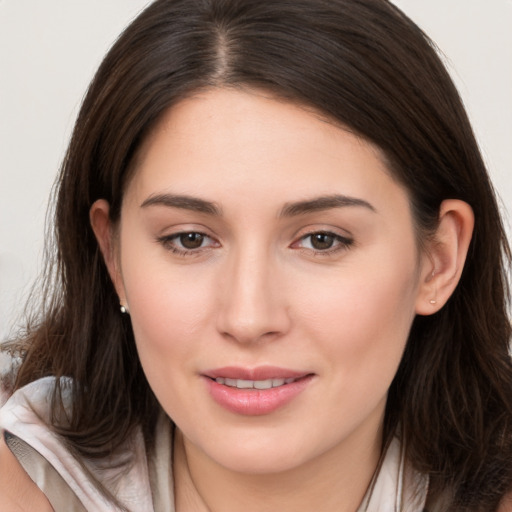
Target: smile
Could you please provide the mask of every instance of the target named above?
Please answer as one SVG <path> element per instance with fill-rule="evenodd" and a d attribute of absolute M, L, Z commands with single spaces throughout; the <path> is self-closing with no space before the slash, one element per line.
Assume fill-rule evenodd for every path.
<path fill-rule="evenodd" d="M 251 380 L 237 379 L 225 378 L 219 377 L 214 380 L 219 384 L 239 389 L 249 389 L 264 390 L 279 387 L 284 385 L 293 383 L 297 379 L 293 378 L 286 378 L 288 379 L 281 378 L 261 380 Z"/>
<path fill-rule="evenodd" d="M 294 402 L 307 390 L 315 379 L 315 374 L 306 372 L 268 366 L 250 369 L 237 367 L 225 367 L 203 373 L 203 378 L 210 396 L 217 405 L 231 413 L 247 416 L 258 416 L 270 414 Z"/>

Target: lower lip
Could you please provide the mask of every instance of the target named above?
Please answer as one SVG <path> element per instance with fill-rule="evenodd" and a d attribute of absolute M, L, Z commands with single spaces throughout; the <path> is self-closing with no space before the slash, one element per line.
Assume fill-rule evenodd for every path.
<path fill-rule="evenodd" d="M 205 378 L 212 398 L 221 406 L 231 412 L 238 414 L 250 416 L 255 416 L 268 414 L 284 406 L 290 402 L 302 392 L 312 380 L 313 375 L 308 375 L 288 384 L 264 390 L 250 389 L 240 389 L 220 384 L 210 378 Z"/>

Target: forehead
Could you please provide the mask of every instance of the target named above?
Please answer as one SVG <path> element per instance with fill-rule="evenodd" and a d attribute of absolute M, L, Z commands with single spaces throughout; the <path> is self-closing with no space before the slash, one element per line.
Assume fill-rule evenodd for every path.
<path fill-rule="evenodd" d="M 224 89 L 212 89 L 183 100 L 168 110 L 142 145 L 137 156 L 133 186 L 129 187 L 131 196 L 135 190 L 140 201 L 146 194 L 168 191 L 199 195 L 218 195 L 220 199 L 233 199 L 232 194 L 243 194 L 268 201 L 281 199 L 284 191 L 294 200 L 316 194 L 379 195 L 379 192 L 398 195 L 408 204 L 406 191 L 393 179 L 383 154 L 377 147 L 305 106 L 283 101 L 261 91 Z"/>

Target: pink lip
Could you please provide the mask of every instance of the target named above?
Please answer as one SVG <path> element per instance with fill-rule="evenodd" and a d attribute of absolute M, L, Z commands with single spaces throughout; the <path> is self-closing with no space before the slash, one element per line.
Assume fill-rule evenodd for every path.
<path fill-rule="evenodd" d="M 276 367 L 266 366 L 253 369 L 247 369 L 235 367 L 218 368 L 204 373 L 203 376 L 209 392 L 214 401 L 224 408 L 233 413 L 250 416 L 256 416 L 269 414 L 289 403 L 308 387 L 315 375 Z M 276 387 L 263 390 L 253 389 L 240 389 L 217 383 L 215 378 L 224 378 L 250 380 L 286 379 L 295 378 L 293 382 Z"/>
<path fill-rule="evenodd" d="M 284 378 L 284 379 L 293 378 L 298 378 L 303 377 L 309 374 L 308 372 L 301 372 L 274 366 L 263 366 L 250 369 L 250 368 L 233 367 L 229 366 L 210 370 L 204 372 L 204 375 L 213 379 L 218 378 L 224 378 L 250 380 L 262 380 Z"/>

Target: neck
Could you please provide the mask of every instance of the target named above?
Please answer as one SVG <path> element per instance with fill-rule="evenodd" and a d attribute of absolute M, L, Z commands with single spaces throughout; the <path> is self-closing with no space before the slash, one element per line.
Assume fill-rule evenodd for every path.
<path fill-rule="evenodd" d="M 191 443 L 177 429 L 174 450 L 174 470 L 176 505 L 177 512 L 186 512 L 192 510 L 196 512 L 272 512 L 278 510 L 282 512 L 296 512 L 318 510 L 325 512 L 355 512 L 361 503 L 377 467 L 381 452 L 382 441 L 380 428 L 371 438 L 359 439 L 344 443 L 298 467 L 280 473 L 262 474 L 238 473 L 219 465 Z"/>

